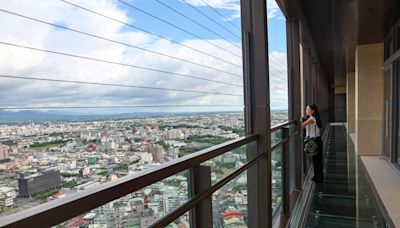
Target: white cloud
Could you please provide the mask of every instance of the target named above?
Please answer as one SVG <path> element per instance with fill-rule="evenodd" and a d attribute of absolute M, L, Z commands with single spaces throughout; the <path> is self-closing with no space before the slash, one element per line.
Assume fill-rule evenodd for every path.
<path fill-rule="evenodd" d="M 73 80 L 182 89 L 237 94 L 243 94 L 242 88 L 216 83 L 110 64 L 102 63 L 7 46 L 0 44 L 0 74 Z M 224 104 L 243 105 L 243 98 L 239 96 L 206 95 L 204 94 L 128 88 L 23 80 L 0 78 L 0 106 L 91 106 L 114 105 L 153 105 L 176 104 L 184 105 L 195 104 L 209 105 Z M 170 71 L 176 73 L 192 75 L 229 83 L 242 84 L 242 79 L 231 75 L 117 44 L 71 32 L 0 12 L 0 33 L 1 41 L 68 53 L 111 61 Z M 126 29 L 123 25 L 86 12 L 59 1 L 47 0 L 15 1 L 0 1 L 0 7 L 7 10 L 90 33 L 153 50 L 241 75 L 241 69 L 219 60 L 144 33 Z M 134 23 L 136 19 L 127 17 L 127 12 L 119 8 L 114 1 L 108 0 L 95 1 L 75 0 L 74 3 L 78 4 L 126 22 Z M 241 60 L 200 40 L 184 40 L 185 45 L 197 48 L 234 63 L 241 65 Z M 226 47 L 238 54 L 240 50 L 223 40 L 209 40 L 217 45 Z M 230 5 L 232 1 L 220 1 Z M 207 109 L 194 108 L 186 111 Z M 227 108 L 216 108 L 212 110 L 219 110 Z M 157 111 L 169 111 L 167 109 Z"/>
<path fill-rule="evenodd" d="M 229 17 L 228 15 L 227 18 L 229 20 L 240 18 L 240 1 L 238 0 L 184 0 L 188 3 L 194 6 L 206 6 L 208 5 L 218 10 L 222 9 L 232 11 L 232 13 Z M 220 19 L 224 20 L 224 17 Z"/>
<path fill-rule="evenodd" d="M 218 9 L 228 10 L 232 11 L 232 15 L 227 17 L 230 19 L 240 18 L 240 1 L 238 0 L 184 0 L 187 2 L 195 6 L 206 6 L 205 2 L 206 3 L 212 7 Z M 268 19 L 275 17 L 278 13 L 280 9 L 275 0 L 267 0 L 267 15 Z"/>
<path fill-rule="evenodd" d="M 288 97 L 287 62 L 287 57 L 286 53 L 273 52 L 269 54 L 270 84 L 271 95 L 270 96 L 271 108 L 276 109 L 281 109 L 287 107 L 288 103 Z"/>
<path fill-rule="evenodd" d="M 277 16 L 280 10 L 280 9 L 278 5 L 275 0 L 267 0 L 267 18 L 269 19 L 273 18 Z"/>

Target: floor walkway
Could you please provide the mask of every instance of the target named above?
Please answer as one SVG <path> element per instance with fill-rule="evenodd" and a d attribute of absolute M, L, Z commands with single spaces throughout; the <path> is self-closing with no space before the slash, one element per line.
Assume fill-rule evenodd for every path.
<path fill-rule="evenodd" d="M 352 142 L 348 136 L 344 125 L 332 125 L 330 128 L 325 150 L 324 157 L 325 181 L 316 184 L 313 198 L 311 204 L 306 224 L 306 227 L 316 227 L 321 228 L 325 227 L 340 228 L 354 227 L 369 228 L 386 227 L 386 223 L 380 211 L 370 185 L 367 180 L 365 174 L 365 170 L 359 162 L 359 158 L 355 155 Z"/>

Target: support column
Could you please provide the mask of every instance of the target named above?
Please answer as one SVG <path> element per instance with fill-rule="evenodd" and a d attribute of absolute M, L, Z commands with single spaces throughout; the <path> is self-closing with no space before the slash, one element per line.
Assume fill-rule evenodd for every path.
<path fill-rule="evenodd" d="M 348 72 L 346 78 L 347 83 L 346 84 L 346 91 L 347 97 L 346 95 L 347 113 L 347 130 L 349 134 L 355 133 L 355 72 Z"/>
<path fill-rule="evenodd" d="M 261 159 L 247 171 L 248 203 L 248 227 L 263 227 L 268 228 L 272 227 L 271 186 L 271 149 L 270 120 L 270 98 L 269 85 L 267 23 L 266 4 L 266 0 L 249 0 L 245 1 L 241 1 L 241 12 L 243 44 L 244 87 L 245 101 L 245 112 L 246 134 L 257 134 L 258 136 L 256 147 L 257 154 L 251 149 L 247 151 L 247 158 L 251 159 L 259 155 L 264 154 L 266 159 Z"/>
<path fill-rule="evenodd" d="M 302 106 L 301 82 L 300 61 L 300 42 L 299 25 L 299 21 L 297 18 L 287 19 L 286 25 L 287 29 L 287 39 L 288 61 L 288 83 L 289 91 L 288 89 L 289 111 L 289 120 L 298 120 L 301 118 Z M 296 157 L 291 159 L 295 159 L 296 167 L 290 167 L 295 170 L 296 175 L 295 188 L 300 190 L 302 186 L 302 169 L 303 157 L 301 152 L 302 148 L 301 136 L 299 133 L 295 138 Z"/>
<path fill-rule="evenodd" d="M 384 48 L 383 43 L 374 43 L 376 44 L 359 45 L 356 49 L 356 58 L 355 62 L 356 66 L 355 79 L 355 119 L 356 147 L 356 152 L 360 155 L 380 155 L 382 148 L 382 131 L 383 109 L 383 94 L 384 82 L 383 72 Z"/>

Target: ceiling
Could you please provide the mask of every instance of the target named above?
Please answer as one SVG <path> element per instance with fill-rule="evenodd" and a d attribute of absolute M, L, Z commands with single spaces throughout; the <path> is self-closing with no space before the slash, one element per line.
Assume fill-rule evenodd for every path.
<path fill-rule="evenodd" d="M 355 72 L 355 56 L 354 56 L 356 45 L 372 43 L 383 42 L 384 36 L 394 24 L 399 17 L 400 13 L 400 1 L 395 0 L 319 0 L 300 0 L 300 4 L 316 48 L 319 59 L 324 72 L 328 79 L 330 86 L 335 87 L 346 86 L 346 72 Z"/>

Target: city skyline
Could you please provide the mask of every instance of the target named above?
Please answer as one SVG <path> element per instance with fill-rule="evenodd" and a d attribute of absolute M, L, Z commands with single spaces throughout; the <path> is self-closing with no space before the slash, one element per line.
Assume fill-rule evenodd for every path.
<path fill-rule="evenodd" d="M 17 124 L 0 124 L 0 151 L 2 155 L 0 162 L 0 216 L 2 216 L 75 194 L 128 175 L 133 175 L 141 171 L 218 144 L 244 136 L 244 113 L 225 113 L 203 114 L 169 115 L 143 118 L 112 119 L 77 121 L 59 121 L 29 122 Z M 114 226 L 123 224 L 119 226 L 138 224 L 144 228 L 188 200 L 187 175 L 182 173 L 171 177 L 114 201 L 63 223 L 61 227 L 71 227 L 77 223 L 86 225 L 91 224 Z M 242 226 L 247 223 L 247 201 L 246 178 L 243 174 L 214 194 L 214 223 L 219 227 L 238 224 Z M 211 166 L 211 181 L 215 183 L 244 164 L 246 160 L 246 147 L 244 146 L 207 161 L 204 165 Z M 279 153 L 277 150 L 272 162 L 274 183 L 274 207 L 281 201 L 281 175 Z M 271 124 L 276 124 L 287 121 L 287 113 L 273 113 Z M 187 223 L 189 217 L 184 217 L 178 223 Z"/>

